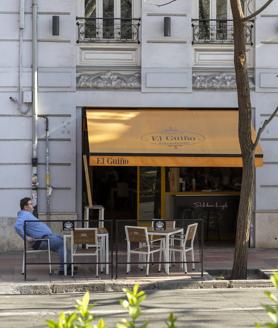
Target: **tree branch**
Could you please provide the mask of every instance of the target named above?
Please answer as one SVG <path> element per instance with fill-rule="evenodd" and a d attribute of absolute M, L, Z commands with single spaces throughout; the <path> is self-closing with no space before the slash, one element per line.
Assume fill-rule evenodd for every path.
<path fill-rule="evenodd" d="M 177 1 L 175 0 L 171 0 L 163 4 L 157 5 L 159 7 L 165 6 L 171 3 Z"/>
<path fill-rule="evenodd" d="M 247 16 L 242 19 L 243 22 L 247 21 L 255 17 L 271 4 L 274 1 L 272 0 L 268 0 L 265 4 L 253 13 Z"/>
<path fill-rule="evenodd" d="M 254 149 L 254 151 L 257 146 L 260 138 L 263 132 L 267 126 L 272 120 L 274 118 L 278 111 L 278 105 L 275 110 L 271 115 L 269 119 L 266 119 L 261 127 L 259 128 L 256 139 L 253 145 Z"/>

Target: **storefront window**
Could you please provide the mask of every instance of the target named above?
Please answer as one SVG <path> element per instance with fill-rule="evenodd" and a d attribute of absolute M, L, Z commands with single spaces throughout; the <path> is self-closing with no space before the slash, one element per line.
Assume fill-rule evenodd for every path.
<path fill-rule="evenodd" d="M 222 191 L 240 191 L 241 186 L 241 182 L 242 170 L 239 168 L 196 168 L 190 167 L 186 168 L 185 167 L 181 168 L 168 168 L 166 171 L 166 175 L 167 179 L 166 184 L 166 191 L 171 192 L 199 192 Z"/>

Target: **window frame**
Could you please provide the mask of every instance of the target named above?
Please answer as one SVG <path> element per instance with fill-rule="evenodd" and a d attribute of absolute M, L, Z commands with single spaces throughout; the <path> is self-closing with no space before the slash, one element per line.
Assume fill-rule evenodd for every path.
<path fill-rule="evenodd" d="M 122 24 L 121 21 L 121 0 L 114 0 L 114 14 L 111 20 L 114 19 L 114 33 L 112 28 L 113 24 L 112 22 L 111 29 L 111 34 L 109 33 L 109 29 L 105 31 L 104 23 L 103 18 L 110 18 L 110 17 L 104 16 L 103 9 L 103 0 L 96 0 L 96 12 L 95 16 L 97 29 L 97 36 L 99 40 L 93 42 L 119 42 L 119 30 L 121 30 L 121 25 L 119 28 L 119 23 Z M 141 2 L 137 0 L 131 0 L 132 8 L 131 16 L 130 18 L 134 20 L 140 19 L 141 15 L 140 16 L 141 10 Z M 85 0 L 81 0 L 77 9 L 78 18 L 82 18 L 86 19 L 85 14 Z M 122 41 L 126 40 L 124 38 Z M 82 33 L 86 33 L 85 31 Z"/>

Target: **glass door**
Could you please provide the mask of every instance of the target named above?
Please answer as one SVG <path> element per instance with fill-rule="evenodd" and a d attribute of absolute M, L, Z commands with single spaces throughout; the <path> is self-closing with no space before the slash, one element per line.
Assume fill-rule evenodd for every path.
<path fill-rule="evenodd" d="M 161 218 L 161 167 L 138 167 L 138 220 L 150 220 L 154 218 Z"/>

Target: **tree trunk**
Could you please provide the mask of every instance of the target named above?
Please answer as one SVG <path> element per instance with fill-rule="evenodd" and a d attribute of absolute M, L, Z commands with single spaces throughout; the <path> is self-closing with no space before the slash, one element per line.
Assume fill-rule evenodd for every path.
<path fill-rule="evenodd" d="M 243 163 L 243 168 L 242 183 L 238 216 L 237 221 L 236 239 L 232 277 L 234 279 L 247 279 L 247 274 L 248 245 L 250 234 L 250 227 L 253 211 L 254 201 L 253 197 L 254 189 L 255 157 L 255 151 L 252 139 L 252 115 L 248 74 L 246 58 L 246 52 L 245 25 L 242 19 L 243 14 L 240 0 L 230 0 L 233 15 L 234 29 L 234 61 L 236 77 L 238 101 L 239 113 L 239 118 L 238 131 Z"/>

